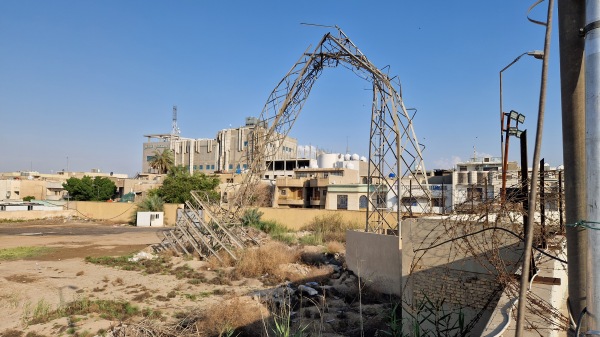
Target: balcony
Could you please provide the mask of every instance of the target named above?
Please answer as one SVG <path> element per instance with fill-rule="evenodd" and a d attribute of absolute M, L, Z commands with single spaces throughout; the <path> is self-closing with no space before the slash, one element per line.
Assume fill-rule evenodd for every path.
<path fill-rule="evenodd" d="M 277 178 L 276 181 L 276 186 L 281 187 L 303 187 L 306 180 L 305 178 L 292 178 L 284 177 L 282 178 Z"/>
<path fill-rule="evenodd" d="M 321 203 L 321 198 L 317 197 L 311 197 L 310 200 L 310 205 L 313 206 L 320 206 L 325 205 Z"/>
<path fill-rule="evenodd" d="M 302 199 L 294 199 L 282 197 L 281 197 L 279 198 L 278 198 L 277 202 L 279 205 L 298 206 L 303 206 L 304 204 L 304 200 Z"/>

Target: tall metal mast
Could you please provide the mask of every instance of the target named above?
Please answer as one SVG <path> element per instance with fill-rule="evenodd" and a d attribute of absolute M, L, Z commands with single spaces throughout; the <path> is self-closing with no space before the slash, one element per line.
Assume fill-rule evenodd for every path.
<path fill-rule="evenodd" d="M 174 137 L 179 137 L 180 133 L 180 130 L 177 125 L 177 106 L 175 105 L 173 106 L 172 121 L 172 128 L 171 135 Z"/>

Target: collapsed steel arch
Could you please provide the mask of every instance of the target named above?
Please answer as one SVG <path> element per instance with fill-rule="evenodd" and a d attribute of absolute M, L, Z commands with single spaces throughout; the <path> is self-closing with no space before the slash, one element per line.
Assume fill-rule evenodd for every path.
<path fill-rule="evenodd" d="M 334 36 L 330 33 L 325 34 L 312 52 L 305 51 L 271 93 L 260 115 L 258 125 L 251 136 L 247 157 L 248 172 L 235 197 L 230 217 L 238 218 L 242 209 L 252 200 L 256 185 L 267 169 L 266 162 L 274 159 L 279 148 L 289 133 L 310 93 L 312 87 L 324 68 L 342 66 L 351 70 L 361 78 L 372 83 L 373 93 L 370 134 L 369 158 L 368 201 L 366 224 L 366 231 L 398 234 L 398 225 L 403 211 L 410 214 L 416 205 L 422 213 L 429 213 L 431 205 L 431 196 L 428 189 L 422 152 L 413 127 L 412 119 L 402 101 L 400 81 L 396 78 L 391 78 L 373 65 L 340 28 L 336 26 L 339 36 Z"/>

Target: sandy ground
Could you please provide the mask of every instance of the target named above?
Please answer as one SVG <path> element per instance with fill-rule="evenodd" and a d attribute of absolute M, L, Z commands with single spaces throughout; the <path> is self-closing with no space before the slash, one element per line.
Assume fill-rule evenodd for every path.
<path fill-rule="evenodd" d="M 28 247 L 33 246 L 52 248 L 49 252 L 34 258 L 11 261 L 0 261 L 0 336 L 12 337 L 67 336 L 95 336 L 122 323 L 115 320 L 108 320 L 95 313 L 84 316 L 69 316 L 38 323 L 32 322 L 30 318 L 44 311 L 51 311 L 77 300 L 116 300 L 130 303 L 143 311 L 160 312 L 162 317 L 153 321 L 168 327 L 181 322 L 181 315 L 204 315 L 201 324 L 209 324 L 222 318 L 217 316 L 240 316 L 235 311 L 209 316 L 220 308 L 229 308 L 225 303 L 237 301 L 233 308 L 248 307 L 246 314 L 253 314 L 254 318 L 243 325 L 247 328 L 242 336 L 262 335 L 247 331 L 257 326 L 263 330 L 266 305 L 262 294 L 266 291 L 287 289 L 287 285 L 271 284 L 268 274 L 255 278 L 228 278 L 227 268 L 211 269 L 208 262 L 180 257 L 170 257 L 168 272 L 152 273 L 125 270 L 85 262 L 85 257 L 120 256 L 141 252 L 153 252 L 152 246 L 160 242 L 159 233 L 164 228 L 139 228 L 121 224 L 110 224 L 65 220 L 42 220 L 33 222 L 0 223 L 0 248 Z M 296 280 L 294 288 L 311 281 L 318 281 L 322 294 L 307 300 L 294 308 L 295 325 L 314 331 L 314 336 L 349 336 L 374 335 L 374 331 L 385 325 L 382 321 L 387 303 L 370 301 L 362 304 L 362 316 L 367 327 L 363 327 L 359 313 L 356 277 L 338 266 L 302 262 L 283 265 L 286 278 Z M 173 271 L 182 266 L 200 274 L 201 282 L 190 282 L 190 278 L 177 278 Z M 302 254 L 322 258 L 324 246 L 301 247 Z"/>
<path fill-rule="evenodd" d="M 219 299 L 213 296 L 202 296 L 222 287 L 217 285 L 205 284 L 192 285 L 171 275 L 150 274 L 145 276 L 136 271 L 128 271 L 86 263 L 84 257 L 89 256 L 119 256 L 138 252 L 160 241 L 157 235 L 159 228 L 142 228 L 120 225 L 85 222 L 37 221 L 36 222 L 0 224 L 0 248 L 9 248 L 23 246 L 43 246 L 52 248 L 51 252 L 32 259 L 12 261 L 0 261 L 0 335 L 7 335 L 9 330 L 28 332 L 32 331 L 45 336 L 63 335 L 70 323 L 64 318 L 44 324 L 26 325 L 26 316 L 38 308 L 55 308 L 60 305 L 80 298 L 122 300 L 129 301 L 143 308 L 157 309 L 166 312 L 185 309 L 199 305 L 197 298 L 202 297 L 202 305 L 209 305 Z M 89 317 L 75 323 L 77 331 L 87 331 L 94 334 L 100 329 L 106 329 L 119 322 L 112 322 L 96 317 Z M 197 269 L 204 268 L 205 262 L 173 258 L 175 266 L 184 264 Z M 245 286 L 236 286 L 234 291 L 242 293 L 257 289 L 260 284 L 245 281 Z M 178 297 L 169 299 L 168 293 L 175 289 Z"/>

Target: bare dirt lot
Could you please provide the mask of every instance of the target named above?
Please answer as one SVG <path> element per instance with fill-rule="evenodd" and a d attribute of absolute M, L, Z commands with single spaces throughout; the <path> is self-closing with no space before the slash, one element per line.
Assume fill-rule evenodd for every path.
<path fill-rule="evenodd" d="M 359 286 L 357 278 L 343 269 L 343 252 L 334 253 L 325 246 L 290 246 L 273 242 L 241 252 L 240 260 L 220 263 L 161 254 L 153 260 L 129 261 L 124 257 L 143 251 L 152 254 L 152 246 L 160 241 L 158 234 L 164 228 L 139 228 L 126 225 L 60 219 L 25 222 L 0 223 L 0 251 L 20 247 L 43 247 L 34 256 L 12 260 L 0 260 L 0 336 L 234 336 L 279 336 L 288 335 L 335 336 L 374 335 L 389 328 L 390 306 L 396 300 L 368 293 L 367 285 Z M 363 298 L 359 303 L 359 288 Z M 289 331 L 279 331 L 282 325 Z"/>

